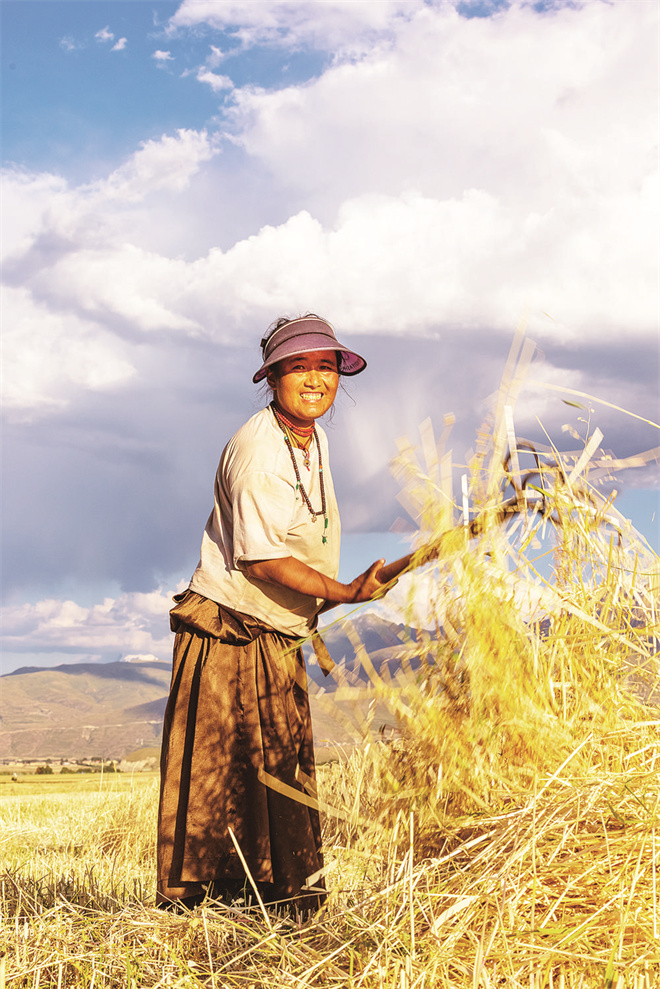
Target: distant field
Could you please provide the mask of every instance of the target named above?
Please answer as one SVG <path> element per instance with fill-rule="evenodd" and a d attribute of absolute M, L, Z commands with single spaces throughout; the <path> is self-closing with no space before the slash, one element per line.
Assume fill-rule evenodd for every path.
<path fill-rule="evenodd" d="M 30 774 L 20 778 L 18 782 L 13 782 L 10 776 L 0 776 L 0 799 L 7 797 L 46 796 L 58 794 L 69 794 L 95 792 L 107 794 L 124 792 L 146 786 L 159 776 L 156 771 L 130 774 L 122 773 L 64 774 L 40 775 Z"/>

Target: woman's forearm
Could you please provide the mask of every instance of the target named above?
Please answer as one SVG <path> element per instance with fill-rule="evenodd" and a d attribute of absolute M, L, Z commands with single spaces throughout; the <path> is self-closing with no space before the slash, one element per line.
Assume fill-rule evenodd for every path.
<path fill-rule="evenodd" d="M 285 587 L 303 594 L 323 599 L 330 604 L 354 603 L 368 600 L 381 589 L 382 583 L 375 577 L 375 571 L 381 568 L 384 560 L 378 561 L 347 585 L 332 579 L 293 557 L 282 558 L 250 562 L 245 564 L 245 570 L 249 576 Z"/>

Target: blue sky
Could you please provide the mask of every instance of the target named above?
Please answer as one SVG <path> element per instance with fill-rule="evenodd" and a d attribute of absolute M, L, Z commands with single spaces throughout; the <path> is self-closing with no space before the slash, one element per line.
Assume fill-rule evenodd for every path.
<path fill-rule="evenodd" d="M 259 48 L 242 51 L 231 33 L 198 29 L 196 35 L 168 36 L 167 23 L 177 9 L 178 3 L 151 3 L 141 0 L 67 0 L 10 0 L 2 5 L 3 43 L 3 139 L 5 160 L 37 169 L 55 169 L 84 182 L 107 173 L 108 167 L 135 150 L 139 143 L 184 128 L 202 128 L 219 113 L 219 100 L 210 87 L 198 84 L 195 73 L 211 53 L 211 43 L 226 50 L 225 71 L 230 71 L 234 85 L 280 86 L 286 82 L 300 82 L 313 76 L 328 59 L 324 53 Z M 158 51 L 170 57 L 153 58 Z"/>
<path fill-rule="evenodd" d="M 458 474 L 501 376 L 515 327 L 523 313 L 539 350 L 515 411 L 517 434 L 540 440 L 546 431 L 563 450 L 577 445 L 569 431 L 600 426 L 604 448 L 620 459 L 658 447 L 658 411 L 657 6 L 643 1 L 533 4 L 400 0 L 249 0 L 186 0 L 182 3 L 6 0 L 1 4 L 3 97 L 4 671 L 23 665 L 170 653 L 166 614 L 171 591 L 188 579 L 195 565 L 218 457 L 229 435 L 264 401 L 250 383 L 263 330 L 278 315 L 320 311 L 369 362 L 368 372 L 350 382 L 328 431 L 344 530 L 342 571 L 347 580 L 378 556 L 398 556 L 405 548 L 389 530 L 401 512 L 388 466 L 400 436 L 413 436 L 428 417 L 440 433 L 444 414 L 456 415 L 451 444 Z M 618 506 L 657 546 L 658 470 L 654 459 L 617 477 Z M 587 393 L 592 412 L 564 404 L 559 386 Z"/>

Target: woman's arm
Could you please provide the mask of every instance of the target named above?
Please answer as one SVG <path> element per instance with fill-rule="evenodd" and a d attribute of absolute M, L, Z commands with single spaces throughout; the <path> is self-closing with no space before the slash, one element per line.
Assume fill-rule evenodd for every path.
<path fill-rule="evenodd" d="M 375 574 L 383 567 L 384 559 L 376 561 L 371 567 L 348 584 L 343 584 L 328 577 L 293 557 L 286 557 L 245 563 L 244 568 L 249 576 L 285 587 L 310 596 L 325 599 L 326 603 L 324 609 L 340 603 L 357 603 L 369 600 L 383 588 L 383 583 Z"/>

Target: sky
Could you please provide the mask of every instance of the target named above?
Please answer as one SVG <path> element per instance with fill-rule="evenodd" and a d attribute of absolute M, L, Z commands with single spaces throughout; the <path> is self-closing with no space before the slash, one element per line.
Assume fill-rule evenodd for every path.
<path fill-rule="evenodd" d="M 368 370 L 345 383 L 327 430 L 343 528 L 342 575 L 347 581 L 379 557 L 396 558 L 407 550 L 394 530 L 402 513 L 389 465 L 402 435 L 414 439 L 429 417 L 439 435 L 446 414 L 456 416 L 450 443 L 459 473 L 500 380 L 515 328 L 523 318 L 537 354 L 515 410 L 516 435 L 575 446 L 570 434 L 601 428 L 604 447 L 619 459 L 658 447 L 658 95 L 658 4 L 649 0 L 525 3 L 482 0 L 184 0 L 180 4 L 133 0 L 2 0 L 3 158 L 3 521 L 3 673 L 24 666 L 148 656 L 169 660 L 172 645 L 166 617 L 172 592 L 186 585 L 196 564 L 220 452 L 233 432 L 268 400 L 250 381 L 260 361 L 259 340 L 274 318 L 312 311 L 329 318 L 342 341 L 367 357 Z M 616 477 L 617 505 L 656 547 L 660 483 L 656 459 Z"/>

